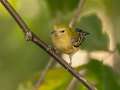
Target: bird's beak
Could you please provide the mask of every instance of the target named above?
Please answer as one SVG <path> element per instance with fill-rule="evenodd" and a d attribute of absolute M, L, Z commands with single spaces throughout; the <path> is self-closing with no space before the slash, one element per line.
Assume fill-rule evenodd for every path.
<path fill-rule="evenodd" d="M 56 32 L 54 33 L 55 37 L 58 37 L 60 35 Z"/>
<path fill-rule="evenodd" d="M 59 35 L 58 32 L 54 31 L 52 31 L 51 34 L 52 34 L 56 37 L 60 36 Z"/>

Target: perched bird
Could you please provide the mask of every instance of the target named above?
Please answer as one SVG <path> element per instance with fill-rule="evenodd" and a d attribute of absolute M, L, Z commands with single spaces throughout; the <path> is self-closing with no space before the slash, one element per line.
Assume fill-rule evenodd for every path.
<path fill-rule="evenodd" d="M 51 31 L 51 36 L 53 45 L 56 49 L 57 50 L 61 53 L 63 53 L 68 54 L 70 59 L 70 63 L 69 63 L 71 66 L 72 62 L 72 55 L 75 55 L 73 54 L 79 50 L 79 47 L 81 44 L 85 39 L 86 35 L 90 34 L 78 28 L 74 28 L 76 29 L 72 28 L 68 27 L 70 26 L 62 25 L 55 25 L 53 28 L 52 33 Z"/>

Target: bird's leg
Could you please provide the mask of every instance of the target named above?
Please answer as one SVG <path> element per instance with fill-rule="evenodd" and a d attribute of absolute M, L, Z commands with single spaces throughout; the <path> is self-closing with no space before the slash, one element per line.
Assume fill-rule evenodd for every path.
<path fill-rule="evenodd" d="M 70 67 L 72 64 L 72 55 L 69 55 L 70 62 L 69 63 Z"/>

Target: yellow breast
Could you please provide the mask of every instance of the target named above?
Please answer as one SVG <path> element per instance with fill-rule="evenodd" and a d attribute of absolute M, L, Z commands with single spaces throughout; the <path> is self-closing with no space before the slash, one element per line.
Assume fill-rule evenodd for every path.
<path fill-rule="evenodd" d="M 72 46 L 71 39 L 70 37 L 66 35 L 67 36 L 61 37 L 54 37 L 52 38 L 53 44 L 56 48 L 57 49 L 61 52 L 63 53 L 70 54 L 74 52 L 75 50 L 76 49 Z"/>

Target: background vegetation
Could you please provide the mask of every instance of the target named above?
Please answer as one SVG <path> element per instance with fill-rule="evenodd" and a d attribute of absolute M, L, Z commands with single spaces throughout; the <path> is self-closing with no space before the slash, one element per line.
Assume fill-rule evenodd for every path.
<path fill-rule="evenodd" d="M 120 0 L 86 0 L 79 22 L 76 26 L 81 28 L 91 33 L 88 39 L 82 44 L 81 48 L 85 50 L 90 52 L 97 51 L 116 51 L 111 55 L 115 55 L 113 59 L 108 59 L 111 61 L 106 62 L 99 60 L 95 58 L 90 60 L 88 64 L 84 66 L 87 70 L 86 78 L 97 86 L 98 90 L 119 90 L 120 88 L 119 66 L 120 66 L 119 60 L 120 60 L 119 56 L 120 48 L 120 34 L 119 36 L 120 30 L 120 11 L 119 13 L 120 5 Z M 31 90 L 34 82 L 38 76 L 40 71 L 44 68 L 47 63 L 49 59 L 49 55 L 47 54 L 41 49 L 35 45 L 30 42 L 26 42 L 24 39 L 24 36 L 22 32 L 20 32 L 19 27 L 7 12 L 1 4 L 0 6 L 0 90 Z M 8 0 L 20 14 L 24 19 L 29 26 L 42 40 L 51 45 L 50 36 L 50 32 L 54 18 L 60 18 L 65 22 L 69 22 L 73 15 L 75 9 L 77 8 L 79 0 Z M 73 77 L 62 68 L 54 68 L 49 71 L 43 84 L 40 90 L 65 90 L 69 83 L 72 78 Z M 76 90 L 85 90 L 85 88 L 78 83 Z M 101 58 L 105 61 L 107 59 Z M 109 55 L 105 57 L 110 57 Z"/>

